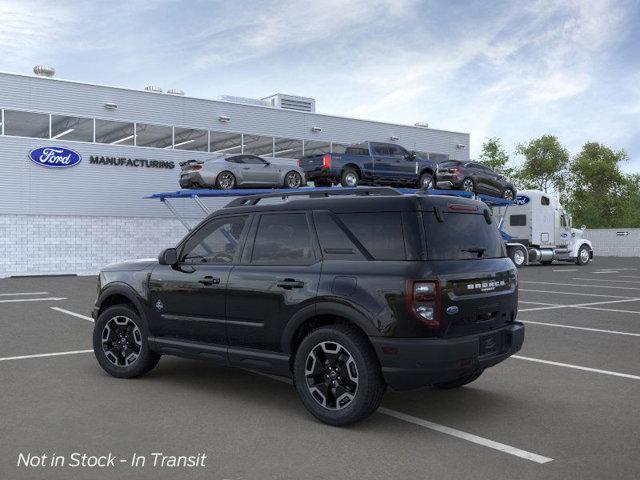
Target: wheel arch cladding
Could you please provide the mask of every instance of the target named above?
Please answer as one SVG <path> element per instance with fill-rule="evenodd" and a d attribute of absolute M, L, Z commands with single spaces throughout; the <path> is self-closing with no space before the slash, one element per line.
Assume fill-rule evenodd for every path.
<path fill-rule="evenodd" d="M 136 297 L 135 294 L 126 287 L 121 285 L 114 286 L 105 288 L 101 293 L 98 300 L 99 310 L 99 315 L 108 308 L 115 305 L 129 305 L 142 317 L 144 317 L 144 311 L 140 302 Z"/>
<path fill-rule="evenodd" d="M 425 175 L 423 174 L 427 173 L 433 176 L 435 172 L 434 171 L 431 167 L 424 167 L 420 172 L 420 176 Z"/>
<path fill-rule="evenodd" d="M 357 164 L 351 163 L 347 163 L 342 169 L 343 172 L 348 169 L 352 169 L 355 170 L 358 175 L 359 178 L 362 178 L 362 172 L 360 168 Z"/>

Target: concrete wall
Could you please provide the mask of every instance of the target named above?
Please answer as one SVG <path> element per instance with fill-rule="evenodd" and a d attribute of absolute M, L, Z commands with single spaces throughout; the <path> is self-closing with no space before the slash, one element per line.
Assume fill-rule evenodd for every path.
<path fill-rule="evenodd" d="M 586 229 L 584 237 L 592 242 L 595 256 L 635 257 L 640 257 L 640 228 L 621 228 L 617 229 Z"/>

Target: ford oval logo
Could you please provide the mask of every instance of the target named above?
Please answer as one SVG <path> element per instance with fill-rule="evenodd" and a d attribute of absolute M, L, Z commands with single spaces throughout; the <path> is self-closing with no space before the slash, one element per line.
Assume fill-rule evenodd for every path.
<path fill-rule="evenodd" d="M 515 201 L 513 202 L 517 205 L 526 205 L 528 202 L 529 204 L 530 199 L 528 196 L 524 195 L 517 195 Z"/>
<path fill-rule="evenodd" d="M 458 307 L 454 305 L 447 308 L 446 312 L 450 315 L 454 315 L 458 313 L 459 312 L 459 308 Z"/>
<path fill-rule="evenodd" d="M 29 159 L 33 162 L 44 167 L 61 168 L 71 167 L 76 165 L 81 162 L 82 158 L 80 154 L 70 149 L 63 147 L 58 147 L 48 146 L 34 149 L 29 152 Z"/>

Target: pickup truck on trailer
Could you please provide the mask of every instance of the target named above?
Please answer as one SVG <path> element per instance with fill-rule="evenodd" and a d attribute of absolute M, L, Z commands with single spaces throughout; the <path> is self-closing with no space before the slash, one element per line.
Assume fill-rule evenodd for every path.
<path fill-rule="evenodd" d="M 379 185 L 408 186 L 429 189 L 434 187 L 434 177 L 437 167 L 437 163 L 414 152 L 410 152 L 398 144 L 371 142 L 365 142 L 347 147 L 344 154 L 329 153 L 306 156 L 299 160 L 298 165 L 304 170 L 307 181 L 314 181 L 315 186 L 329 186 L 338 183 L 345 187 L 355 187 L 359 185 Z"/>

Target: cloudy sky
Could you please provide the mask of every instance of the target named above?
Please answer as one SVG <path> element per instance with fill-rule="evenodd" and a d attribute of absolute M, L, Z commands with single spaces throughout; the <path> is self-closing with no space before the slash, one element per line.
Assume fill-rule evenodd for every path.
<path fill-rule="evenodd" d="M 124 2 L 95 0 L 86 2 L 0 0 L 0 71 L 30 74 L 33 64 L 54 64 L 59 78 L 137 88 L 150 84 L 184 89 L 188 95 L 212 98 L 222 94 L 259 97 L 279 92 L 315 97 L 319 112 L 409 124 L 426 120 L 432 127 L 472 133 L 471 155 L 477 155 L 485 136 L 499 136 L 511 153 L 516 144 L 546 133 L 554 134 L 574 154 L 584 142 L 595 140 L 627 151 L 631 159 L 623 169 L 640 173 L 640 0 L 591 0 L 467 1 L 360 0 L 244 1 L 149 0 Z"/>

